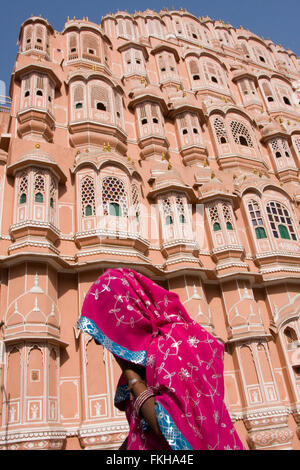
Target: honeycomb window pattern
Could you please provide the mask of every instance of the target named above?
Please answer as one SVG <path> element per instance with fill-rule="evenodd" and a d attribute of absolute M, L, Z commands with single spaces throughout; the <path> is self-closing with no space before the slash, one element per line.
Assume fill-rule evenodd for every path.
<path fill-rule="evenodd" d="M 82 216 L 84 216 L 95 215 L 95 194 L 94 181 L 92 177 L 88 176 L 83 179 L 83 180 L 81 184 L 81 198 Z"/>
<path fill-rule="evenodd" d="M 128 216 L 128 205 L 127 194 L 124 183 L 117 177 L 111 176 L 112 177 L 107 177 L 103 179 L 102 186 L 102 197 L 103 211 L 104 215 L 111 215 L 110 206 L 118 204 L 120 208 L 120 216 Z"/>
<path fill-rule="evenodd" d="M 238 121 L 231 121 L 230 125 L 232 133 L 232 135 L 236 144 L 241 145 L 245 145 L 253 148 L 253 143 L 250 134 L 248 130 L 244 124 Z"/>
<path fill-rule="evenodd" d="M 216 136 L 219 144 L 222 144 L 227 143 L 227 135 L 225 126 L 224 121 L 219 118 L 215 118 L 213 123 Z"/>

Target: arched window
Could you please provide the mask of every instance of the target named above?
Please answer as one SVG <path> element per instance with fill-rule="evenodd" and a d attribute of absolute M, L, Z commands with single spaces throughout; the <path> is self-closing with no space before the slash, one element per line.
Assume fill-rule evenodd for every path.
<path fill-rule="evenodd" d="M 82 216 L 91 216 L 95 215 L 95 195 L 94 180 L 91 176 L 87 176 L 82 179 L 81 184 L 81 198 Z"/>
<path fill-rule="evenodd" d="M 252 201 L 248 203 L 248 207 L 249 213 L 251 219 L 252 225 L 255 231 L 256 237 L 258 239 L 267 238 L 266 232 L 264 227 L 264 222 L 261 210 L 259 205 L 257 201 L 253 200 Z"/>
<path fill-rule="evenodd" d="M 221 229 L 221 223 L 219 217 L 218 207 L 219 206 L 215 205 L 209 208 L 209 215 L 211 223 L 212 228 L 214 232 L 220 231 Z"/>
<path fill-rule="evenodd" d="M 91 88 L 91 104 L 93 108 L 104 111 L 110 111 L 109 100 L 109 94 L 107 89 L 98 85 L 93 85 Z"/>
<path fill-rule="evenodd" d="M 293 328 L 289 327 L 286 327 L 284 331 L 284 335 L 288 344 L 292 344 L 294 342 L 298 340 L 297 334 Z"/>
<path fill-rule="evenodd" d="M 35 48 L 39 50 L 43 50 L 44 48 L 44 33 L 45 31 L 43 27 L 38 25 L 36 27 L 36 39 Z"/>
<path fill-rule="evenodd" d="M 78 57 L 78 50 L 77 39 L 77 35 L 75 34 L 71 34 L 69 38 L 69 59 L 73 59 Z"/>
<path fill-rule="evenodd" d="M 253 148 L 253 143 L 250 134 L 248 130 L 244 124 L 238 121 L 231 121 L 230 126 L 232 133 L 232 135 L 236 144 L 251 147 Z"/>
<path fill-rule="evenodd" d="M 84 95 L 84 89 L 82 85 L 79 85 L 74 88 L 74 103 L 75 109 L 80 109 L 83 107 Z"/>
<path fill-rule="evenodd" d="M 256 238 L 258 239 L 262 239 L 267 238 L 267 237 L 264 227 L 256 227 L 255 230 Z"/>
<path fill-rule="evenodd" d="M 275 139 L 270 140 L 270 147 L 272 152 L 276 159 L 281 159 L 279 158 L 286 156 L 284 157 L 290 158 L 289 147 L 287 140 L 284 138 L 273 138 Z"/>
<path fill-rule="evenodd" d="M 34 201 L 38 203 L 42 203 L 44 202 L 45 186 L 45 179 L 43 175 L 39 173 L 37 173 L 35 174 L 34 185 Z"/>
<path fill-rule="evenodd" d="M 215 222 L 213 225 L 213 230 L 214 232 L 219 231 L 221 230 L 221 226 L 219 222 Z"/>
<path fill-rule="evenodd" d="M 102 184 L 102 199 L 103 211 L 104 215 L 111 215 L 122 216 L 124 217 L 128 215 L 128 205 L 127 194 L 124 183 L 118 178 L 114 176 L 110 176 L 103 179 Z"/>
<path fill-rule="evenodd" d="M 24 204 L 27 202 L 28 184 L 28 178 L 27 174 L 23 174 L 20 179 L 19 182 L 19 189 L 18 194 L 19 202 L 20 204 Z"/>
<path fill-rule="evenodd" d="M 193 80 L 196 81 L 200 80 L 200 75 L 199 66 L 197 61 L 193 59 L 189 62 L 190 72 Z"/>
<path fill-rule="evenodd" d="M 226 229 L 230 231 L 232 231 L 234 230 L 232 220 L 231 211 L 230 207 L 227 203 L 223 203 L 222 206 L 222 210 L 224 219 L 226 223 Z"/>
<path fill-rule="evenodd" d="M 99 42 L 98 38 L 90 34 L 84 34 L 83 37 L 83 58 L 91 59 L 94 60 L 93 55 L 96 59 L 100 57 L 99 50 Z"/>
<path fill-rule="evenodd" d="M 134 39 L 135 37 L 135 29 L 133 24 L 131 20 L 127 19 L 119 19 L 118 22 L 118 35 L 124 37 L 128 39 Z"/>
<path fill-rule="evenodd" d="M 99 110 L 106 111 L 106 107 L 102 102 L 98 102 L 96 106 L 97 109 Z"/>
<path fill-rule="evenodd" d="M 213 124 L 216 136 L 219 144 L 223 144 L 227 143 L 228 139 L 227 138 L 227 134 L 224 122 L 223 120 L 217 117 L 217 118 L 214 119 Z"/>
<path fill-rule="evenodd" d="M 278 225 L 278 228 L 281 238 L 285 239 L 289 239 L 291 238 L 287 228 L 285 225 Z"/>
<path fill-rule="evenodd" d="M 173 224 L 173 220 L 172 216 L 168 215 L 167 217 L 166 215 L 166 225 L 170 225 Z"/>
<path fill-rule="evenodd" d="M 202 66 L 204 74 L 205 79 L 208 84 L 218 85 L 220 87 L 224 88 L 225 86 L 223 72 L 220 65 L 217 63 L 211 60 L 202 60 Z"/>
<path fill-rule="evenodd" d="M 22 193 L 19 200 L 19 203 L 22 204 L 26 203 L 27 199 L 27 195 L 24 193 Z"/>
<path fill-rule="evenodd" d="M 35 194 L 35 202 L 42 203 L 44 202 L 44 198 L 42 193 L 39 192 Z"/>
<path fill-rule="evenodd" d="M 178 197 L 175 198 L 176 211 L 180 224 L 184 224 L 186 223 L 185 210 L 183 198 L 178 196 Z"/>
<path fill-rule="evenodd" d="M 267 204 L 266 208 L 271 229 L 274 237 L 278 239 L 279 237 L 283 239 L 291 239 L 295 241 L 297 240 L 296 234 L 293 225 L 292 220 L 287 209 L 284 205 L 276 201 L 272 201 Z"/>
<path fill-rule="evenodd" d="M 239 142 L 241 145 L 248 146 L 248 143 L 245 137 L 241 135 L 239 137 Z"/>
<path fill-rule="evenodd" d="M 109 215 L 117 216 L 118 217 L 122 215 L 121 207 L 119 203 L 114 202 L 110 202 L 109 204 L 108 202 L 109 210 Z"/>
<path fill-rule="evenodd" d="M 140 206 L 140 198 L 138 188 L 136 184 L 133 184 L 132 187 L 132 191 L 131 195 L 133 211 L 135 216 L 136 221 L 139 222 L 140 216 L 140 211 L 141 213 Z"/>
<path fill-rule="evenodd" d="M 262 89 L 266 99 L 269 102 L 274 102 L 273 92 L 272 91 L 271 87 L 269 83 L 265 81 L 265 82 L 262 83 Z"/>
<path fill-rule="evenodd" d="M 31 49 L 32 47 L 33 28 L 31 24 L 30 25 L 26 27 L 25 31 L 24 40 L 25 38 L 24 50 L 26 51 Z"/>

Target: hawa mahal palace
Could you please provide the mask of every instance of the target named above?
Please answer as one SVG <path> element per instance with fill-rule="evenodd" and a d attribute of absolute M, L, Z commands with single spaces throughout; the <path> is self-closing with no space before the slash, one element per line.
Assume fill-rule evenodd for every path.
<path fill-rule="evenodd" d="M 121 371 L 111 355 L 76 327 L 85 293 L 100 274 L 110 267 L 132 267 L 164 287 L 177 293 L 191 317 L 225 343 L 224 375 L 225 399 L 232 421 L 247 449 L 300 449 L 300 106 L 300 59 L 292 52 L 245 29 L 206 17 L 197 18 L 184 9 L 106 14 L 98 25 L 87 18 L 68 18 L 61 32 L 56 31 L 45 18 L 33 16 L 22 23 L 18 41 L 19 49 L 11 77 L 9 96 L 0 105 L 0 384 L 0 449 L 118 449 L 128 433 L 126 417 L 114 407 L 114 391 Z"/>

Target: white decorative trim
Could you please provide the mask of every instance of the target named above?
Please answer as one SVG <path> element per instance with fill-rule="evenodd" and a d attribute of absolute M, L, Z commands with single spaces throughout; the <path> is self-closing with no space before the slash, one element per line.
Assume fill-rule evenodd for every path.
<path fill-rule="evenodd" d="M 81 437 L 85 437 L 97 435 L 101 435 L 115 433 L 124 432 L 128 432 L 128 424 L 124 422 L 119 423 L 121 424 L 111 424 L 99 426 L 90 426 L 86 427 L 82 426 L 78 431 L 78 436 Z"/>
<path fill-rule="evenodd" d="M 41 428 L 31 429 L 29 432 L 28 428 L 26 429 L 21 429 L 17 431 L 11 432 L 10 431 L 0 432 L 0 446 L 22 441 L 32 441 L 44 439 L 66 439 L 66 430 L 56 430 Z"/>

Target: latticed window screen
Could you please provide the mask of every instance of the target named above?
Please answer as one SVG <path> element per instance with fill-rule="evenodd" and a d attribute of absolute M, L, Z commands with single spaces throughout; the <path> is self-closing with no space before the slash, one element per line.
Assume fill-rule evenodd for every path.
<path fill-rule="evenodd" d="M 275 238 L 279 238 L 279 235 L 281 238 L 288 239 L 297 240 L 296 234 L 294 230 L 292 220 L 289 214 L 289 212 L 284 205 L 276 201 L 272 201 L 267 204 L 266 208 L 272 232 Z"/>
<path fill-rule="evenodd" d="M 201 38 L 201 34 L 199 29 L 192 23 L 186 23 L 185 26 L 187 32 L 187 36 L 191 38 L 192 39 L 196 40 L 200 40 Z"/>
<path fill-rule="evenodd" d="M 195 60 L 191 60 L 189 64 L 190 66 L 190 71 L 192 76 L 194 80 L 200 78 L 199 66 L 197 61 Z"/>
<path fill-rule="evenodd" d="M 172 204 L 170 198 L 164 198 L 162 202 L 162 208 L 165 219 L 165 221 L 166 225 L 170 225 L 173 224 L 173 211 Z"/>
<path fill-rule="evenodd" d="M 128 20 L 123 19 L 118 21 L 118 31 L 119 35 L 131 38 L 134 36 L 134 30 L 132 22 L 129 20 Z"/>
<path fill-rule="evenodd" d="M 219 218 L 218 208 L 217 205 L 216 205 L 209 208 L 209 213 L 211 224 L 212 227 L 214 232 L 221 230 L 221 226 Z"/>
<path fill-rule="evenodd" d="M 32 78 L 28 77 L 25 79 L 24 86 L 24 91 L 26 94 L 26 91 L 30 91 L 31 79 Z"/>
<path fill-rule="evenodd" d="M 69 48 L 70 52 L 75 52 L 75 49 L 77 52 L 77 38 L 76 34 L 72 34 L 71 36 L 70 34 L 69 44 Z"/>
<path fill-rule="evenodd" d="M 20 204 L 22 204 L 27 202 L 28 190 L 28 175 L 25 173 L 20 177 L 19 184 L 18 199 Z"/>
<path fill-rule="evenodd" d="M 300 157 L 300 139 L 295 139 L 294 141 L 294 145 L 297 151 L 299 159 Z"/>
<path fill-rule="evenodd" d="M 32 40 L 33 29 L 32 26 L 28 26 L 26 30 L 25 37 L 25 50 L 27 50 L 31 48 Z"/>
<path fill-rule="evenodd" d="M 140 217 L 140 199 L 138 189 L 136 185 L 133 185 L 132 188 L 132 202 L 134 213 L 135 216 L 138 221 Z"/>
<path fill-rule="evenodd" d="M 98 85 L 93 85 L 91 88 L 91 103 L 93 108 L 101 109 L 102 110 L 110 111 L 109 98 L 108 90 L 105 88 Z"/>
<path fill-rule="evenodd" d="M 49 204 L 52 209 L 55 209 L 56 195 L 56 183 L 54 179 L 52 177 L 50 183 L 49 200 Z"/>
<path fill-rule="evenodd" d="M 38 75 L 36 79 L 36 85 L 37 89 L 39 89 L 43 90 L 43 76 L 39 75 Z"/>
<path fill-rule="evenodd" d="M 34 198 L 35 202 L 43 203 L 44 202 L 45 188 L 45 180 L 44 176 L 40 173 L 36 173 L 34 179 Z"/>
<path fill-rule="evenodd" d="M 82 216 L 90 216 L 95 215 L 95 192 L 94 181 L 92 177 L 91 176 L 87 176 L 82 180 L 81 185 L 81 208 Z"/>
<path fill-rule="evenodd" d="M 182 223 L 186 223 L 186 219 L 184 205 L 183 199 L 180 197 L 176 197 L 175 202 L 176 207 L 176 211 L 178 215 L 179 222 Z"/>
<path fill-rule="evenodd" d="M 287 143 L 286 139 L 278 138 L 276 139 L 272 139 L 270 142 L 271 147 L 273 152 L 277 159 L 284 155 L 287 157 L 290 157 L 288 144 Z"/>
<path fill-rule="evenodd" d="M 241 145 L 245 145 L 253 148 L 253 143 L 250 134 L 248 130 L 244 124 L 238 121 L 231 121 L 230 125 L 233 137 L 236 144 Z"/>
<path fill-rule="evenodd" d="M 118 119 L 122 118 L 122 99 L 120 95 L 117 91 L 114 91 L 114 97 L 115 105 L 116 115 Z"/>
<path fill-rule="evenodd" d="M 219 144 L 222 144 L 227 143 L 227 134 L 224 121 L 217 117 L 217 118 L 214 119 L 213 123 L 215 131 L 216 136 Z"/>
<path fill-rule="evenodd" d="M 76 86 L 74 90 L 74 104 L 76 108 L 77 109 L 82 108 L 84 97 L 84 91 L 83 86 L 79 85 L 80 86 Z"/>
<path fill-rule="evenodd" d="M 256 237 L 258 239 L 267 238 L 266 232 L 264 226 L 264 222 L 261 210 L 259 205 L 257 201 L 253 200 L 249 202 L 248 207 L 252 225 L 255 231 Z"/>
<path fill-rule="evenodd" d="M 233 226 L 231 214 L 231 210 L 229 205 L 225 203 L 223 203 L 222 206 L 223 215 L 225 222 L 227 230 L 233 230 Z"/>
<path fill-rule="evenodd" d="M 266 98 L 268 102 L 274 102 L 273 92 L 272 92 L 270 84 L 267 82 L 263 82 L 262 84 L 262 88 Z"/>
<path fill-rule="evenodd" d="M 103 209 L 104 215 L 111 215 L 128 216 L 128 208 L 127 195 L 124 183 L 117 177 L 111 176 L 103 179 L 102 186 L 102 199 Z"/>
<path fill-rule="evenodd" d="M 221 70 L 219 65 L 210 61 L 207 61 L 203 63 L 203 68 L 205 77 L 208 82 L 217 84 L 218 85 L 222 86 L 225 84 L 224 83 Z"/>
<path fill-rule="evenodd" d="M 84 35 L 83 40 L 83 51 L 86 53 L 94 55 L 99 56 L 99 46 L 97 38 L 90 35 Z"/>
<path fill-rule="evenodd" d="M 44 34 L 44 30 L 41 26 L 37 26 L 36 29 L 36 38 L 38 43 L 42 42 L 43 40 Z"/>

